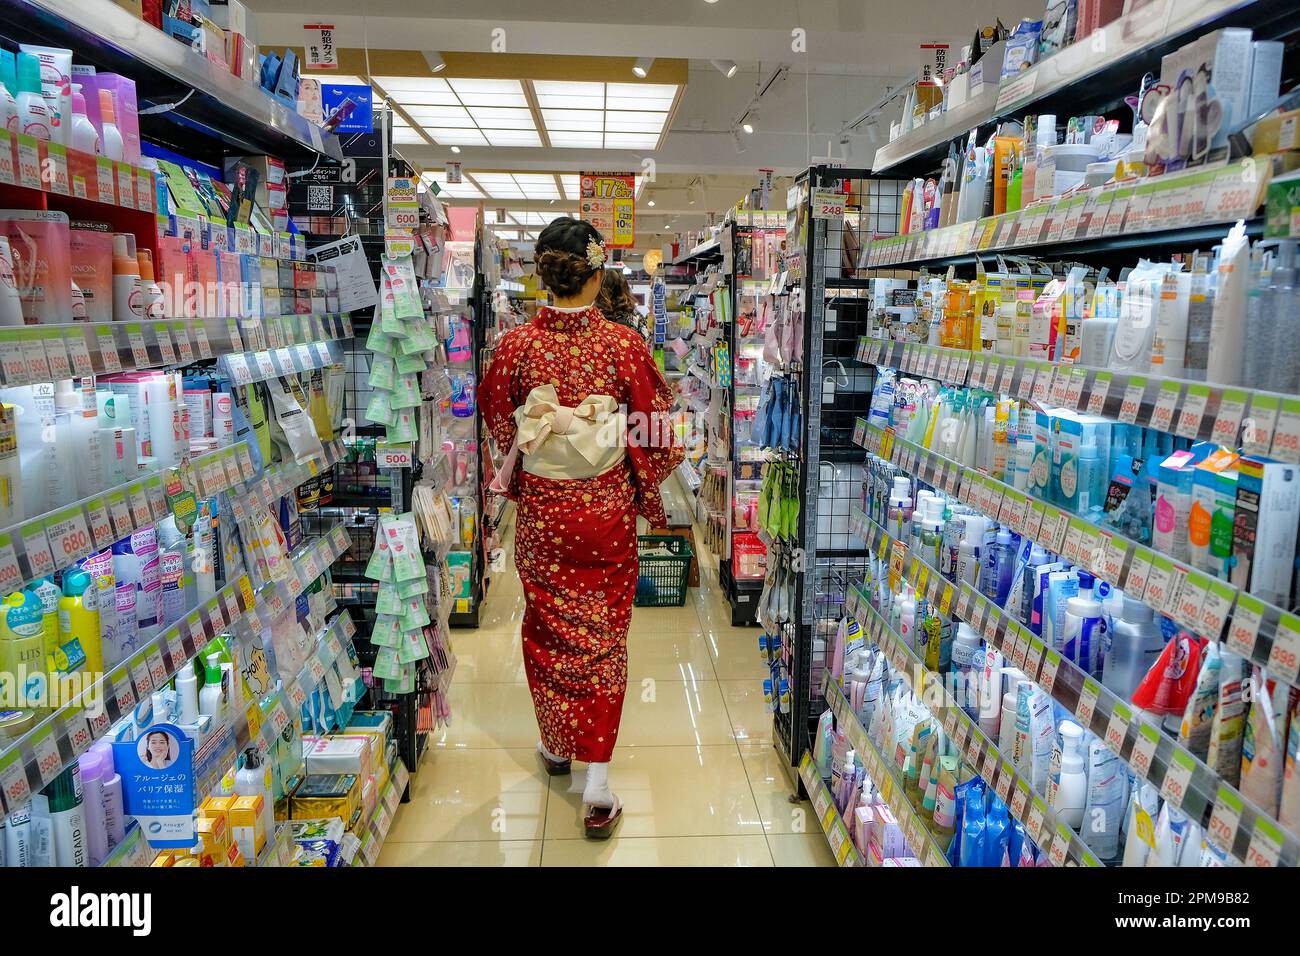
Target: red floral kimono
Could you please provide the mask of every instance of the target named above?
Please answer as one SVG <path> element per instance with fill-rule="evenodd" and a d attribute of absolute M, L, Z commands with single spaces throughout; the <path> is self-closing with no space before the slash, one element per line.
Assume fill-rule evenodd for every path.
<path fill-rule="evenodd" d="M 515 560 L 527 600 L 522 629 L 525 668 L 544 746 L 554 755 L 589 762 L 608 762 L 616 741 L 627 678 L 627 635 L 637 581 L 636 520 L 638 513 L 657 526 L 665 522 L 659 485 L 684 457 L 665 427 L 637 428 L 637 419 L 665 423 L 672 404 L 672 393 L 636 332 L 607 321 L 594 306 L 574 313 L 543 307 L 532 321 L 503 335 L 478 392 L 479 406 L 499 450 L 510 448 L 517 432 L 513 414 L 536 386 L 554 385 L 560 404 L 574 408 L 589 395 L 607 395 L 626 408 L 629 418 L 627 453 L 623 463 L 591 479 L 555 479 L 515 470 L 508 495 L 518 503 Z"/>

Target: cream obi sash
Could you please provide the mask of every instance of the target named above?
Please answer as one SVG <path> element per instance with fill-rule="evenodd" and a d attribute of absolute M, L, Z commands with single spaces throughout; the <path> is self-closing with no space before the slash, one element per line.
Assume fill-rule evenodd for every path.
<path fill-rule="evenodd" d="M 502 494 L 508 488 L 519 454 L 523 453 L 523 468 L 528 473 L 555 479 L 585 479 L 600 475 L 621 463 L 625 456 L 626 416 L 620 412 L 613 398 L 607 395 L 590 395 L 576 407 L 561 406 L 554 386 L 548 384 L 534 388 L 529 394 L 524 404 L 515 410 L 516 432 L 514 442 L 491 486 L 491 490 Z"/>

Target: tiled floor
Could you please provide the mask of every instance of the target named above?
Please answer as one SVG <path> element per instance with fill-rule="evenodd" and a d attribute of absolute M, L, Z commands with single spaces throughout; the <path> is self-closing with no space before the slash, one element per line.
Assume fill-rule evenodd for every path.
<path fill-rule="evenodd" d="M 726 601 L 719 588 L 715 565 L 705 558 L 699 589 L 692 589 L 685 608 L 635 609 L 629 639 L 629 687 L 609 781 L 624 803 L 624 819 L 610 841 L 590 841 L 581 836 L 580 801 L 585 772 L 580 763 L 571 777 L 547 778 L 534 751 L 538 733 L 522 669 L 518 630 L 524 601 L 512 564 L 495 579 L 479 630 L 456 630 L 452 639 L 459 662 L 452 691 L 454 723 L 435 737 L 411 785 L 411 802 L 400 807 L 379 864 L 397 866 L 773 866 L 834 865 L 834 861 L 808 803 L 790 803 L 791 785 L 771 744 L 771 719 L 763 705 L 756 628 L 732 628 Z"/>

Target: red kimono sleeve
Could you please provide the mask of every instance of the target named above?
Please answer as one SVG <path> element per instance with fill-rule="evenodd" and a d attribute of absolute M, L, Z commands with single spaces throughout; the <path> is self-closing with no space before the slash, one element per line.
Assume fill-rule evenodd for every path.
<path fill-rule="evenodd" d="M 659 486 L 684 458 L 684 452 L 674 437 L 671 419 L 673 394 L 649 352 L 641 347 L 629 350 L 628 362 L 630 369 L 627 385 L 628 429 L 628 455 L 634 483 L 637 490 L 638 512 L 657 528 L 667 523 Z"/>
<path fill-rule="evenodd" d="M 515 373 L 522 351 L 526 346 L 528 326 L 524 326 L 507 332 L 497 345 L 487 372 L 479 386 L 477 396 L 478 406 L 484 422 L 500 454 L 505 455 L 512 446 L 516 431 L 514 412 L 519 403 L 516 399 Z M 511 479 L 508 498 L 516 500 L 518 491 L 518 469 Z"/>

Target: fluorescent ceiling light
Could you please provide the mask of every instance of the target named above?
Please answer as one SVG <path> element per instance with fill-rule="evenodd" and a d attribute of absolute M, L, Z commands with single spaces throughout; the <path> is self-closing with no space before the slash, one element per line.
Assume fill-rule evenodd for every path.
<path fill-rule="evenodd" d="M 447 81 L 465 106 L 520 107 L 527 108 L 528 103 L 519 80 L 466 79 L 453 79 Z"/>
<path fill-rule="evenodd" d="M 634 75 L 640 78 L 645 78 L 654 64 L 654 57 L 642 57 L 637 60 L 631 69 Z"/>
<path fill-rule="evenodd" d="M 653 149 L 657 146 L 659 137 L 655 135 L 649 135 L 642 133 L 613 133 L 607 132 L 604 137 L 606 148 L 645 149 Z"/>
<path fill-rule="evenodd" d="M 439 51 L 422 51 L 432 73 L 440 73 L 446 69 L 446 63 Z"/>
<path fill-rule="evenodd" d="M 557 131 L 549 133 L 549 136 L 552 146 L 563 148 L 601 148 L 603 144 L 603 134 L 599 132 Z"/>
<path fill-rule="evenodd" d="M 427 141 L 425 137 L 415 130 L 408 128 L 394 128 L 391 132 L 392 142 L 397 145 L 427 145 Z"/>
<path fill-rule="evenodd" d="M 458 184 L 448 184 L 445 173 L 437 173 L 425 172 L 421 178 L 425 183 L 437 183 L 441 195 L 457 199 L 478 199 L 483 198 L 483 193 L 466 180 Z"/>
<path fill-rule="evenodd" d="M 517 146 L 534 147 L 542 145 L 539 135 L 535 129 L 523 130 L 508 130 L 486 129 L 482 131 L 491 146 Z"/>
<path fill-rule="evenodd" d="M 577 131 L 600 132 L 604 130 L 604 113 L 598 110 L 558 109 L 544 109 L 542 111 L 544 122 L 548 131 Z"/>
<path fill-rule="evenodd" d="M 445 93 L 450 92 L 450 88 L 445 80 L 437 78 L 387 75 L 389 76 L 374 76 L 374 82 L 390 94 L 397 94 L 405 92 L 434 92 Z"/>
<path fill-rule="evenodd" d="M 481 131 L 474 129 L 463 129 L 439 127 L 425 127 L 425 132 L 440 145 L 488 145 Z"/>
<path fill-rule="evenodd" d="M 468 112 L 462 107 L 443 107 L 401 106 L 414 124 L 451 128 L 464 128 L 473 129 L 477 125 Z"/>
<path fill-rule="evenodd" d="M 729 78 L 733 77 L 738 70 L 738 66 L 736 62 L 731 60 L 717 59 L 711 59 L 710 62 L 724 77 Z"/>
<path fill-rule="evenodd" d="M 560 176 L 561 183 L 566 199 L 573 200 L 579 198 L 580 190 L 580 177 L 577 175 L 570 175 L 566 174 Z"/>

